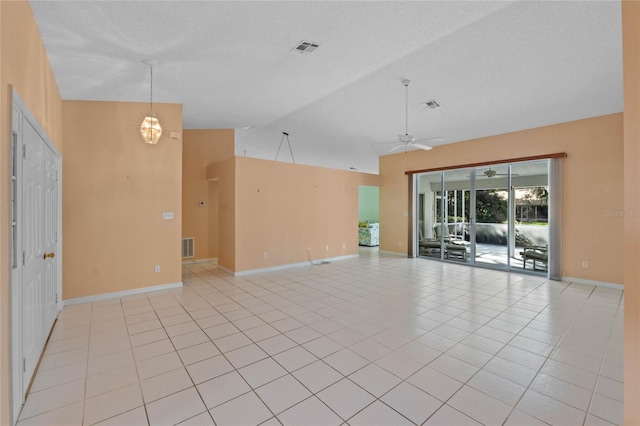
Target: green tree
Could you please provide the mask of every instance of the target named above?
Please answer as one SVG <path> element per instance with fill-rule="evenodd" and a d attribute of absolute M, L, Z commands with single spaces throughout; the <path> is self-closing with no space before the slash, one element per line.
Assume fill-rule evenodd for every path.
<path fill-rule="evenodd" d="M 508 215 L 508 206 L 507 199 L 502 195 L 505 191 L 493 190 L 481 190 L 476 192 L 476 221 L 479 223 L 503 223 L 507 221 Z"/>

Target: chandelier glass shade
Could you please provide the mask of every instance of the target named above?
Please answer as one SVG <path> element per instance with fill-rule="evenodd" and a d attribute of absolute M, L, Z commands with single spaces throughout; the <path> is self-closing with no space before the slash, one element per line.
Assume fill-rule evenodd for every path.
<path fill-rule="evenodd" d="M 162 129 L 158 120 L 155 116 L 146 116 L 143 121 L 140 127 L 140 132 L 145 143 L 150 144 L 157 144 L 162 134 Z"/>

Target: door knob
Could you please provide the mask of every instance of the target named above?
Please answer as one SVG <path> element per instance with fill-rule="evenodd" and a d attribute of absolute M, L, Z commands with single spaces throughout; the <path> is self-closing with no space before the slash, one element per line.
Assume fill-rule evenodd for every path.
<path fill-rule="evenodd" d="M 45 252 L 43 255 L 43 259 L 52 258 L 56 257 L 54 252 L 48 253 Z"/>

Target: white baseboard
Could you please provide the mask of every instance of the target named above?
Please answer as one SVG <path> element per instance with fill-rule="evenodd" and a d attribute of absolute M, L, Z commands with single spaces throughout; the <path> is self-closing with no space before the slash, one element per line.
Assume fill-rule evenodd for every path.
<path fill-rule="evenodd" d="M 183 282 L 175 282 L 177 283 L 172 283 L 154 286 L 139 288 L 128 290 L 106 293 L 78 298 L 66 299 L 63 302 L 65 307 L 66 306 L 82 303 L 100 301 L 115 298 L 129 296 L 138 294 L 170 289 L 183 287 Z"/>
<path fill-rule="evenodd" d="M 243 271 L 232 272 L 225 268 L 221 267 L 219 268 L 234 275 L 235 276 L 241 276 L 253 274 L 258 273 L 270 272 L 304 266 L 312 266 L 309 261 L 304 261 L 306 262 L 302 262 L 291 264 L 280 265 L 271 267 L 255 269 Z M 314 266 L 320 266 L 322 262 L 329 262 L 345 260 L 359 257 L 359 254 L 354 254 L 352 255 L 348 255 L 316 260 L 313 262 Z"/>
<path fill-rule="evenodd" d="M 201 263 L 213 263 L 217 264 L 218 263 L 218 259 L 216 256 L 215 258 L 203 259 L 191 260 L 187 260 L 182 262 L 182 265 L 196 264 Z"/>
<path fill-rule="evenodd" d="M 620 290 L 624 290 L 624 286 L 621 284 L 611 283 L 591 280 L 562 276 L 561 279 L 565 282 L 571 282 L 579 284 L 590 285 L 609 288 Z"/>

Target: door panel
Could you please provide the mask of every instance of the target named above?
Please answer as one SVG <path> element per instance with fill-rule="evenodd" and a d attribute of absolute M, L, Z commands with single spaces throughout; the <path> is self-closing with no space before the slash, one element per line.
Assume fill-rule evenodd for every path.
<path fill-rule="evenodd" d="M 45 198 L 44 215 L 45 230 L 44 235 L 44 252 L 50 254 L 45 260 L 45 267 L 46 269 L 44 287 L 44 329 L 47 333 L 52 326 L 57 314 L 57 267 L 59 263 L 56 257 L 57 252 L 58 198 L 57 185 L 58 173 L 55 154 L 45 146 L 45 164 L 44 187 Z"/>
<path fill-rule="evenodd" d="M 23 370 L 23 384 L 25 389 L 29 382 L 36 366 L 44 344 L 44 299 L 43 284 L 45 280 L 45 263 L 43 258 L 45 245 L 44 224 L 44 153 L 45 145 L 38 134 L 25 119 L 23 130 L 24 155 L 22 171 L 23 205 L 23 242 L 24 260 L 22 284 L 22 343 L 24 363 Z"/>

